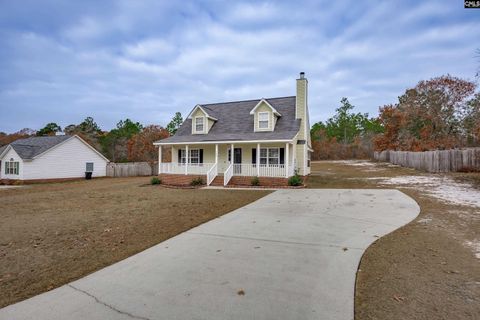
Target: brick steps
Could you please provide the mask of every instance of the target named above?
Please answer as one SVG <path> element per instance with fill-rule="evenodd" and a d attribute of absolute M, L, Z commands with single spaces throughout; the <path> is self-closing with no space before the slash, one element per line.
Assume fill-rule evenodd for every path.
<path fill-rule="evenodd" d="M 217 175 L 210 185 L 213 186 L 223 186 L 224 180 L 223 174 L 222 176 L 218 175 Z"/>

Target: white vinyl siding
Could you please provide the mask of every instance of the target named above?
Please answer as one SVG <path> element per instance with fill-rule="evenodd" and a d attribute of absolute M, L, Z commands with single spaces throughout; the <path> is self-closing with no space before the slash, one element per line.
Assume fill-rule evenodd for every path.
<path fill-rule="evenodd" d="M 31 161 L 25 161 L 23 165 L 23 179 L 27 180 L 34 179 L 51 179 L 74 178 L 81 178 L 85 176 L 86 167 L 86 163 L 93 163 L 92 177 L 101 177 L 106 176 L 106 160 L 77 138 L 74 137 L 53 148 Z"/>

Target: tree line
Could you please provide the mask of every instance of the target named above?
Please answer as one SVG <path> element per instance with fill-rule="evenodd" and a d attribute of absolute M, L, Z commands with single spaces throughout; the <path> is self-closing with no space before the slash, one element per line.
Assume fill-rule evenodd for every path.
<path fill-rule="evenodd" d="M 393 150 L 420 151 L 480 146 L 480 96 L 475 82 L 448 75 L 420 81 L 415 87 L 407 89 L 402 95 L 398 97 L 398 102 L 379 107 L 379 117 L 369 117 L 368 113 L 356 113 L 352 110 L 356 108 L 344 97 L 341 101 L 341 106 L 336 109 L 336 114 L 325 122 L 319 122 L 314 124 L 311 129 L 312 143 L 314 151 L 312 159 L 334 159 L 367 158 L 372 156 L 373 151 Z"/>
<path fill-rule="evenodd" d="M 166 138 L 174 134 L 183 122 L 182 114 L 178 111 L 170 122 L 165 128 L 158 125 L 149 125 L 145 126 L 130 119 L 120 120 L 113 129 L 108 131 L 102 130 L 92 117 L 88 117 L 78 124 L 71 124 L 62 129 L 57 123 L 53 122 L 46 124 L 43 128 L 36 130 L 26 128 L 12 134 L 0 132 L 0 146 L 8 144 L 18 139 L 34 136 L 50 136 L 62 132 L 68 135 L 77 135 L 83 139 L 113 162 L 142 161 L 155 162 L 158 158 L 158 153 L 152 142 Z M 166 151 L 164 157 L 168 159 L 169 155 Z"/>

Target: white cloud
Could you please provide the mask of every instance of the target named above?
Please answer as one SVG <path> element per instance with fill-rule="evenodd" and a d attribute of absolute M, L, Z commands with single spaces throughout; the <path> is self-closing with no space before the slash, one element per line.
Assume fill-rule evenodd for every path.
<path fill-rule="evenodd" d="M 127 45 L 124 50 L 126 55 L 134 58 L 145 59 L 157 59 L 162 56 L 172 54 L 175 50 L 175 46 L 172 44 L 162 39 L 158 38 L 153 38 L 138 42 L 134 44 Z"/>

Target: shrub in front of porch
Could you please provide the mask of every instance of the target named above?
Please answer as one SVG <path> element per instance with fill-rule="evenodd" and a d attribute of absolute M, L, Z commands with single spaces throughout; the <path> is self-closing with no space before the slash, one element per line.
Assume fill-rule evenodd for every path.
<path fill-rule="evenodd" d="M 296 173 L 288 179 L 288 185 L 291 186 L 301 186 L 303 183 L 303 181 L 301 177 Z"/>
<path fill-rule="evenodd" d="M 162 180 L 157 177 L 152 177 L 151 180 L 151 184 L 154 185 L 161 184 Z"/>
<path fill-rule="evenodd" d="M 252 178 L 251 181 L 251 185 L 254 186 L 258 186 L 260 185 L 260 181 L 258 177 L 256 176 Z"/>
<path fill-rule="evenodd" d="M 189 184 L 192 186 L 200 186 L 205 184 L 204 180 L 201 178 L 200 177 L 192 179 L 191 183 Z"/>

